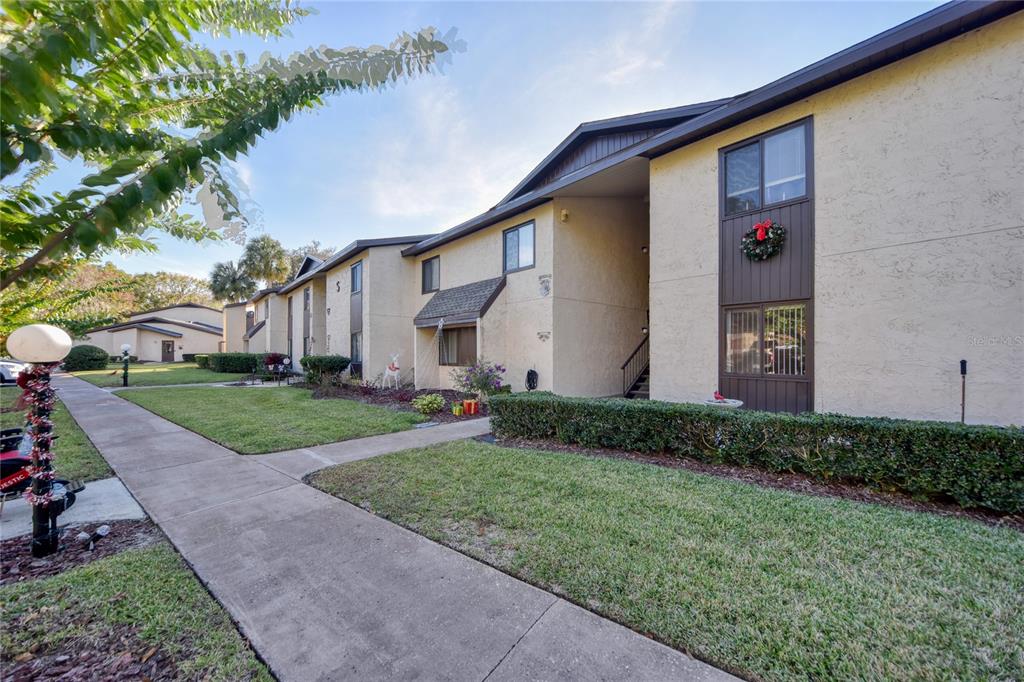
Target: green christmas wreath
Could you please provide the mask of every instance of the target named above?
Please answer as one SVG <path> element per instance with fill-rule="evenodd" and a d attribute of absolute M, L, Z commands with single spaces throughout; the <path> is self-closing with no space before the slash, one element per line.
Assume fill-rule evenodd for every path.
<path fill-rule="evenodd" d="M 773 223 L 771 219 L 755 224 L 741 239 L 740 248 L 744 255 L 752 261 L 764 261 L 780 252 L 784 243 L 786 234 L 785 228 L 781 224 Z"/>

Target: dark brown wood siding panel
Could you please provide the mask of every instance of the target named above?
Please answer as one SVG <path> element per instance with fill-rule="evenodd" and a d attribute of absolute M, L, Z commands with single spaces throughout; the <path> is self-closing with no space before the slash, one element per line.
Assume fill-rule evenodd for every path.
<path fill-rule="evenodd" d="M 798 413 L 811 411 L 813 406 L 810 382 L 779 379 L 752 379 L 723 375 L 720 381 L 722 393 L 731 398 L 743 400 L 745 409 Z"/>
<path fill-rule="evenodd" d="M 594 137 L 584 142 L 568 153 L 546 173 L 531 183 L 530 187 L 538 187 L 546 184 L 608 156 L 620 150 L 638 143 L 666 129 L 667 128 L 652 128 L 654 129 L 627 131 Z"/>
<path fill-rule="evenodd" d="M 814 198 L 813 121 L 808 118 L 801 123 L 806 127 L 805 151 L 807 196 L 799 199 L 728 217 L 724 215 L 724 178 L 719 179 L 720 249 L 719 390 L 727 397 L 743 400 L 745 409 L 798 413 L 813 410 L 814 326 L 813 304 L 814 232 L 813 210 Z M 786 303 L 806 303 L 806 341 L 805 374 L 798 376 L 727 374 L 725 370 L 725 306 L 755 304 L 781 304 Z M 781 252 L 767 261 L 753 262 L 740 251 L 740 238 L 756 224 L 768 218 L 786 227 L 786 240 Z M 745 140 L 720 151 L 719 168 L 724 169 L 724 154 L 753 140 Z M 762 138 L 778 130 L 763 133 Z"/>
<path fill-rule="evenodd" d="M 812 297 L 813 259 L 813 219 L 810 200 L 800 202 L 722 220 L 720 242 L 722 271 L 721 288 L 721 305 L 787 300 L 808 299 Z M 781 253 L 766 261 L 752 262 L 740 250 L 741 237 L 756 224 L 768 218 L 786 228 L 786 239 Z"/>

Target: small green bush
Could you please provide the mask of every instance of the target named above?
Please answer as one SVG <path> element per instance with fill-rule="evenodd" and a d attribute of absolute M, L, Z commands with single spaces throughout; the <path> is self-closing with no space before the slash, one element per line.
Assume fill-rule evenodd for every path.
<path fill-rule="evenodd" d="M 339 355 L 308 355 L 301 358 L 301 366 L 306 371 L 307 382 L 320 384 L 326 379 L 336 378 L 347 369 L 350 363 L 350 358 Z"/>
<path fill-rule="evenodd" d="M 263 354 L 246 353 L 238 352 L 227 352 L 223 353 L 213 353 L 208 355 L 208 368 L 215 372 L 222 373 L 242 373 L 253 372 L 256 367 L 262 365 L 261 359 Z"/>
<path fill-rule="evenodd" d="M 194 357 L 198 368 L 210 369 L 210 356 L 207 354 L 196 354 Z"/>
<path fill-rule="evenodd" d="M 443 396 L 439 394 L 425 394 L 414 398 L 411 402 L 414 408 L 419 412 L 423 414 L 433 414 L 442 410 L 446 401 Z"/>
<path fill-rule="evenodd" d="M 108 351 L 92 345 L 81 345 L 72 347 L 64 361 L 64 368 L 68 371 L 76 371 L 106 369 L 109 358 Z"/>
<path fill-rule="evenodd" d="M 567 398 L 537 393 L 491 396 L 490 403 L 492 430 L 501 437 L 551 438 L 588 447 L 602 447 L 644 452 L 664 452 L 715 463 L 756 466 L 768 470 L 802 473 L 818 479 L 854 481 L 922 497 L 950 498 L 965 507 L 983 507 L 1013 514 L 1024 512 L 1024 429 L 824 414 L 792 415 L 640 400 Z"/>

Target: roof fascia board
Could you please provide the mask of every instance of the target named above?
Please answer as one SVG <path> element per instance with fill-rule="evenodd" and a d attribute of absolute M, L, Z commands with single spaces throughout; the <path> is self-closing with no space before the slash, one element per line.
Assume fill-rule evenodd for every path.
<path fill-rule="evenodd" d="M 581 123 L 521 181 L 497 203 L 496 207 L 507 203 L 527 186 L 581 137 L 603 132 L 620 131 L 641 128 L 667 120 L 703 114 L 727 103 L 731 98 L 692 104 L 678 107 Z"/>

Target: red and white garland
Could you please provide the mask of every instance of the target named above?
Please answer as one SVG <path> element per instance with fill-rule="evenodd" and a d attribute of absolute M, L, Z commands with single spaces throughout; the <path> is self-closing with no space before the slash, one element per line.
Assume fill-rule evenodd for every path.
<path fill-rule="evenodd" d="M 52 468 L 53 453 L 51 449 L 53 438 L 53 422 L 51 417 L 57 396 L 50 383 L 50 373 L 60 363 L 36 364 L 19 374 L 17 383 L 23 390 L 22 402 L 29 407 L 27 418 L 27 426 L 31 432 L 33 445 L 31 452 L 33 463 L 28 472 L 36 482 L 48 482 L 54 480 L 55 474 Z M 51 491 L 40 493 L 30 488 L 23 495 L 30 505 L 45 506 L 52 502 L 53 496 Z M 34 482 L 33 489 L 38 486 Z"/>
<path fill-rule="evenodd" d="M 775 223 L 769 218 L 754 225 L 741 239 L 740 249 L 748 259 L 755 261 L 764 261 L 780 252 L 785 241 L 786 231 L 782 225 Z"/>

